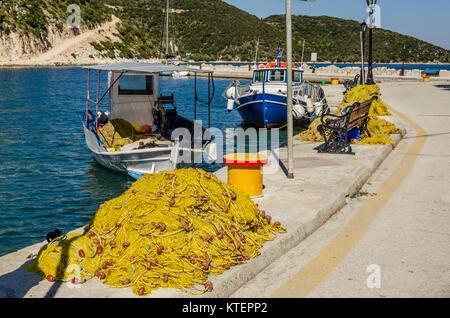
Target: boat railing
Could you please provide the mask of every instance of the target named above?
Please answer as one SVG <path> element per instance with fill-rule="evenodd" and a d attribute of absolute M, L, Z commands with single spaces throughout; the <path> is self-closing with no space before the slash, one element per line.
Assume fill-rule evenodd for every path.
<path fill-rule="evenodd" d="M 236 87 L 238 95 L 239 96 L 241 96 L 249 92 L 250 88 L 251 85 L 249 84 L 245 85 L 242 86 L 240 85 Z"/>
<path fill-rule="evenodd" d="M 230 83 L 224 91 L 222 95 L 226 100 L 232 96 L 232 98 L 237 99 L 241 96 L 248 94 L 250 90 L 251 84 L 243 85 L 242 86 L 239 80 L 234 80 L 234 81 Z"/>
<path fill-rule="evenodd" d="M 158 99 L 158 102 L 163 103 L 172 103 L 173 105 L 174 101 L 174 95 L 173 93 L 171 95 L 165 96 L 164 96 L 161 94 Z"/>
<path fill-rule="evenodd" d="M 194 75 L 194 121 L 198 120 L 197 119 L 197 103 L 206 104 L 208 107 L 208 128 L 211 128 L 211 104 L 215 94 L 215 86 L 213 73 L 208 73 L 207 79 L 208 83 L 208 91 L 207 100 L 204 100 L 199 97 L 197 90 L 197 72 L 195 72 Z"/>
<path fill-rule="evenodd" d="M 301 85 L 300 90 L 300 95 L 304 96 L 306 95 L 310 97 L 314 100 L 322 99 L 323 92 L 321 95 L 321 87 L 318 85 L 313 84 L 309 82 L 305 82 Z"/>

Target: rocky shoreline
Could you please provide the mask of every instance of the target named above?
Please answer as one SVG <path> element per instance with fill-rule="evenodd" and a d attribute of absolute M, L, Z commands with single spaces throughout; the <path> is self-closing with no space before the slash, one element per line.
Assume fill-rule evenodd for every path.
<path fill-rule="evenodd" d="M 92 65 L 115 63 L 133 62 L 136 60 L 130 59 L 118 58 L 114 59 L 104 58 L 81 58 L 68 61 L 60 59 L 50 62 L 48 60 L 44 60 L 37 62 L 34 60 L 24 60 L 19 63 L 15 62 L 6 62 L 0 63 L 0 67 L 9 67 L 13 68 L 30 67 L 74 67 Z M 240 65 L 240 66 L 220 64 L 213 64 L 216 63 L 233 63 L 231 62 L 222 62 L 203 63 L 194 67 L 222 72 L 238 73 L 251 71 L 254 67 L 251 65 Z M 335 65 L 321 66 L 318 64 L 315 70 L 315 74 L 329 74 L 353 76 L 360 74 L 360 67 L 353 66 L 341 68 Z M 399 76 L 401 71 L 393 68 L 389 68 L 385 66 L 381 67 L 374 66 L 373 75 L 386 76 Z M 420 77 L 422 74 L 422 70 L 418 69 L 405 69 L 405 76 Z M 312 74 L 313 70 L 309 65 L 303 64 L 302 68 L 305 74 Z M 150 59 L 140 60 L 140 62 L 153 63 L 161 63 L 162 60 L 156 58 Z M 439 77 L 450 77 L 450 70 L 441 70 Z M 191 63 L 199 63 L 197 62 L 191 61 Z M 426 64 L 431 66 L 436 64 Z M 190 65 L 188 61 L 186 65 Z"/>

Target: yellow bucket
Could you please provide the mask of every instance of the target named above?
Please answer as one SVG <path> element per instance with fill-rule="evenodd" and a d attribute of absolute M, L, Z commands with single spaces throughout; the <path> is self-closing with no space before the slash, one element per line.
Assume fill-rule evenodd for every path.
<path fill-rule="evenodd" d="M 430 76 L 423 76 L 423 80 L 426 82 L 429 82 L 430 80 Z"/>
<path fill-rule="evenodd" d="M 262 168 L 267 162 L 267 158 L 266 156 L 254 153 L 234 153 L 223 156 L 223 160 L 228 166 L 228 183 L 235 186 L 239 187 L 252 197 L 254 197 L 262 195 L 263 185 L 263 179 Z"/>
<path fill-rule="evenodd" d="M 334 85 L 338 85 L 339 83 L 339 78 L 331 78 L 331 84 Z"/>

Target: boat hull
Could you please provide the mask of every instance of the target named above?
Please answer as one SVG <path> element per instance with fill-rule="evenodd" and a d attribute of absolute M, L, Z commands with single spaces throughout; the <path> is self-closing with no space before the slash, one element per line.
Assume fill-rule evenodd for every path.
<path fill-rule="evenodd" d="M 178 152 L 178 147 L 172 146 L 146 149 L 123 152 L 108 152 L 103 145 L 95 133 L 89 130 L 84 125 L 84 130 L 86 143 L 94 158 L 99 164 L 107 168 L 116 172 L 128 175 L 136 179 L 138 179 L 146 173 L 153 173 L 168 170 L 174 170 L 177 166 L 177 157 L 173 155 Z"/>
<path fill-rule="evenodd" d="M 267 128 L 278 128 L 286 125 L 287 119 L 286 97 L 273 94 L 253 94 L 240 97 L 238 100 L 239 105 L 237 109 L 244 122 L 253 126 Z"/>

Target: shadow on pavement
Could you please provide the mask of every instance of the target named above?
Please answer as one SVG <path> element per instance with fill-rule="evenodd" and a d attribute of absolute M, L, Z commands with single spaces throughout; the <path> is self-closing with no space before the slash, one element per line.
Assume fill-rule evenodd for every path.
<path fill-rule="evenodd" d="M 436 87 L 446 90 L 450 90 L 450 85 L 438 84 L 440 85 L 433 85 Z"/>
<path fill-rule="evenodd" d="M 21 266 L 15 270 L 9 273 L 0 276 L 0 297 L 5 298 L 21 298 L 25 296 L 31 288 L 39 284 L 42 279 L 41 276 L 36 273 L 27 271 L 22 267 L 33 260 L 29 260 Z"/>

